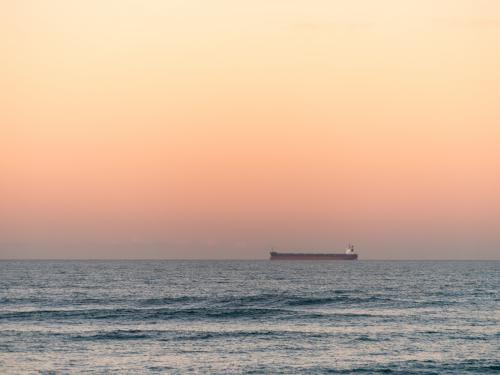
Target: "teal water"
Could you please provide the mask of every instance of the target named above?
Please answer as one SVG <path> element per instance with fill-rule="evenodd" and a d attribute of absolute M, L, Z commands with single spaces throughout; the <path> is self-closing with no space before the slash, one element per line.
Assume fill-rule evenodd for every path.
<path fill-rule="evenodd" d="M 312 373 L 471 374 L 500 373 L 500 277 L 500 262 L 422 262 L 368 261 L 346 262 L 228 261 L 0 261 L 0 374 L 47 373 L 173 373 L 259 373 L 307 374 Z"/>

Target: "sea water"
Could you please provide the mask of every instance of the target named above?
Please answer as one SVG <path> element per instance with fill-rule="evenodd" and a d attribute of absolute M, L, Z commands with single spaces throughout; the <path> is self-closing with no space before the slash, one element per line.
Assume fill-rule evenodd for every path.
<path fill-rule="evenodd" d="M 500 262 L 360 261 L 350 262 L 238 261 L 0 261 L 0 373 L 107 373 L 112 374 L 169 373 L 280 373 L 289 374 L 300 373 L 483 374 L 500 372 L 499 282 Z"/>

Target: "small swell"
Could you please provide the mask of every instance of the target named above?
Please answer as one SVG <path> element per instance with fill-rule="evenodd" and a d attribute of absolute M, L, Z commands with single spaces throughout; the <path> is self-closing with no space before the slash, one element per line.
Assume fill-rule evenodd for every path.
<path fill-rule="evenodd" d="M 199 302 L 204 300 L 204 298 L 199 297 L 181 296 L 176 297 L 169 297 L 153 298 L 138 300 L 138 305 L 143 306 L 162 306 L 171 304 L 182 303 L 192 303 Z"/>
<path fill-rule="evenodd" d="M 152 317 L 160 319 L 181 318 L 190 318 L 221 319 L 251 319 L 269 316 L 273 316 L 292 312 L 281 309 L 257 308 L 244 308 L 222 309 L 197 308 L 195 309 L 186 309 L 173 311 L 171 310 L 157 310 Z"/>
<path fill-rule="evenodd" d="M 273 336 L 277 333 L 270 331 L 264 331 L 266 332 L 258 331 L 235 331 L 233 332 L 202 332 L 185 335 L 176 336 L 175 339 L 180 341 L 189 340 L 195 340 L 193 341 L 202 340 L 220 339 L 233 338 L 259 337 Z"/>
<path fill-rule="evenodd" d="M 134 340 L 147 339 L 151 336 L 139 330 L 118 330 L 114 331 L 101 333 L 86 336 L 84 335 L 80 335 L 73 338 L 76 340 L 92 340 L 90 341 L 99 340 Z"/>
<path fill-rule="evenodd" d="M 224 339 L 230 339 L 235 338 L 239 339 L 248 338 L 271 339 L 282 339 L 282 340 L 311 338 L 328 337 L 328 334 L 304 332 L 302 331 L 278 331 L 268 330 L 266 331 L 239 331 L 217 332 L 201 332 L 184 335 L 179 335 L 174 338 L 177 340 L 201 340 Z"/>
<path fill-rule="evenodd" d="M 325 373 L 346 374 L 362 373 L 375 374 L 389 374 L 395 372 L 389 368 L 354 368 L 352 369 L 339 370 L 337 369 L 326 369 Z"/>
<path fill-rule="evenodd" d="M 333 297 L 295 297 L 291 299 L 286 302 L 289 306 L 301 306 L 316 305 L 339 304 L 358 304 L 365 303 L 389 301 L 390 300 L 386 298 L 382 298 L 374 296 L 368 297 L 355 297 L 344 295 Z"/>

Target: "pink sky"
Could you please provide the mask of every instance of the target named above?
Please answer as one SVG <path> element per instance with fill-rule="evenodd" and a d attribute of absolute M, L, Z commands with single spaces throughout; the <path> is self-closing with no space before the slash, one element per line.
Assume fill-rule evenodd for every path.
<path fill-rule="evenodd" d="M 144 1 L 50 0 L 45 2 L 20 0 L 0 3 L 0 171 L 0 257 L 127 258 L 266 258 L 269 247 L 286 250 L 337 250 L 354 241 L 363 259 L 500 259 L 500 2 L 483 0 L 401 1 L 384 0 L 326 1 Z"/>

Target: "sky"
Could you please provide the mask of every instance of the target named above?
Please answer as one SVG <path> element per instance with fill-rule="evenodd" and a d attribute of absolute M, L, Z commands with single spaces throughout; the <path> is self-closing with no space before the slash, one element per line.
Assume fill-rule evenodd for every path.
<path fill-rule="evenodd" d="M 0 258 L 111 258 L 266 259 L 270 248 L 289 251 L 334 251 L 354 242 L 361 259 L 500 259 L 500 2 L 496 0 L 355 0 L 351 1 L 313 0 L 198 1 L 194 0 L 0 0 Z"/>

